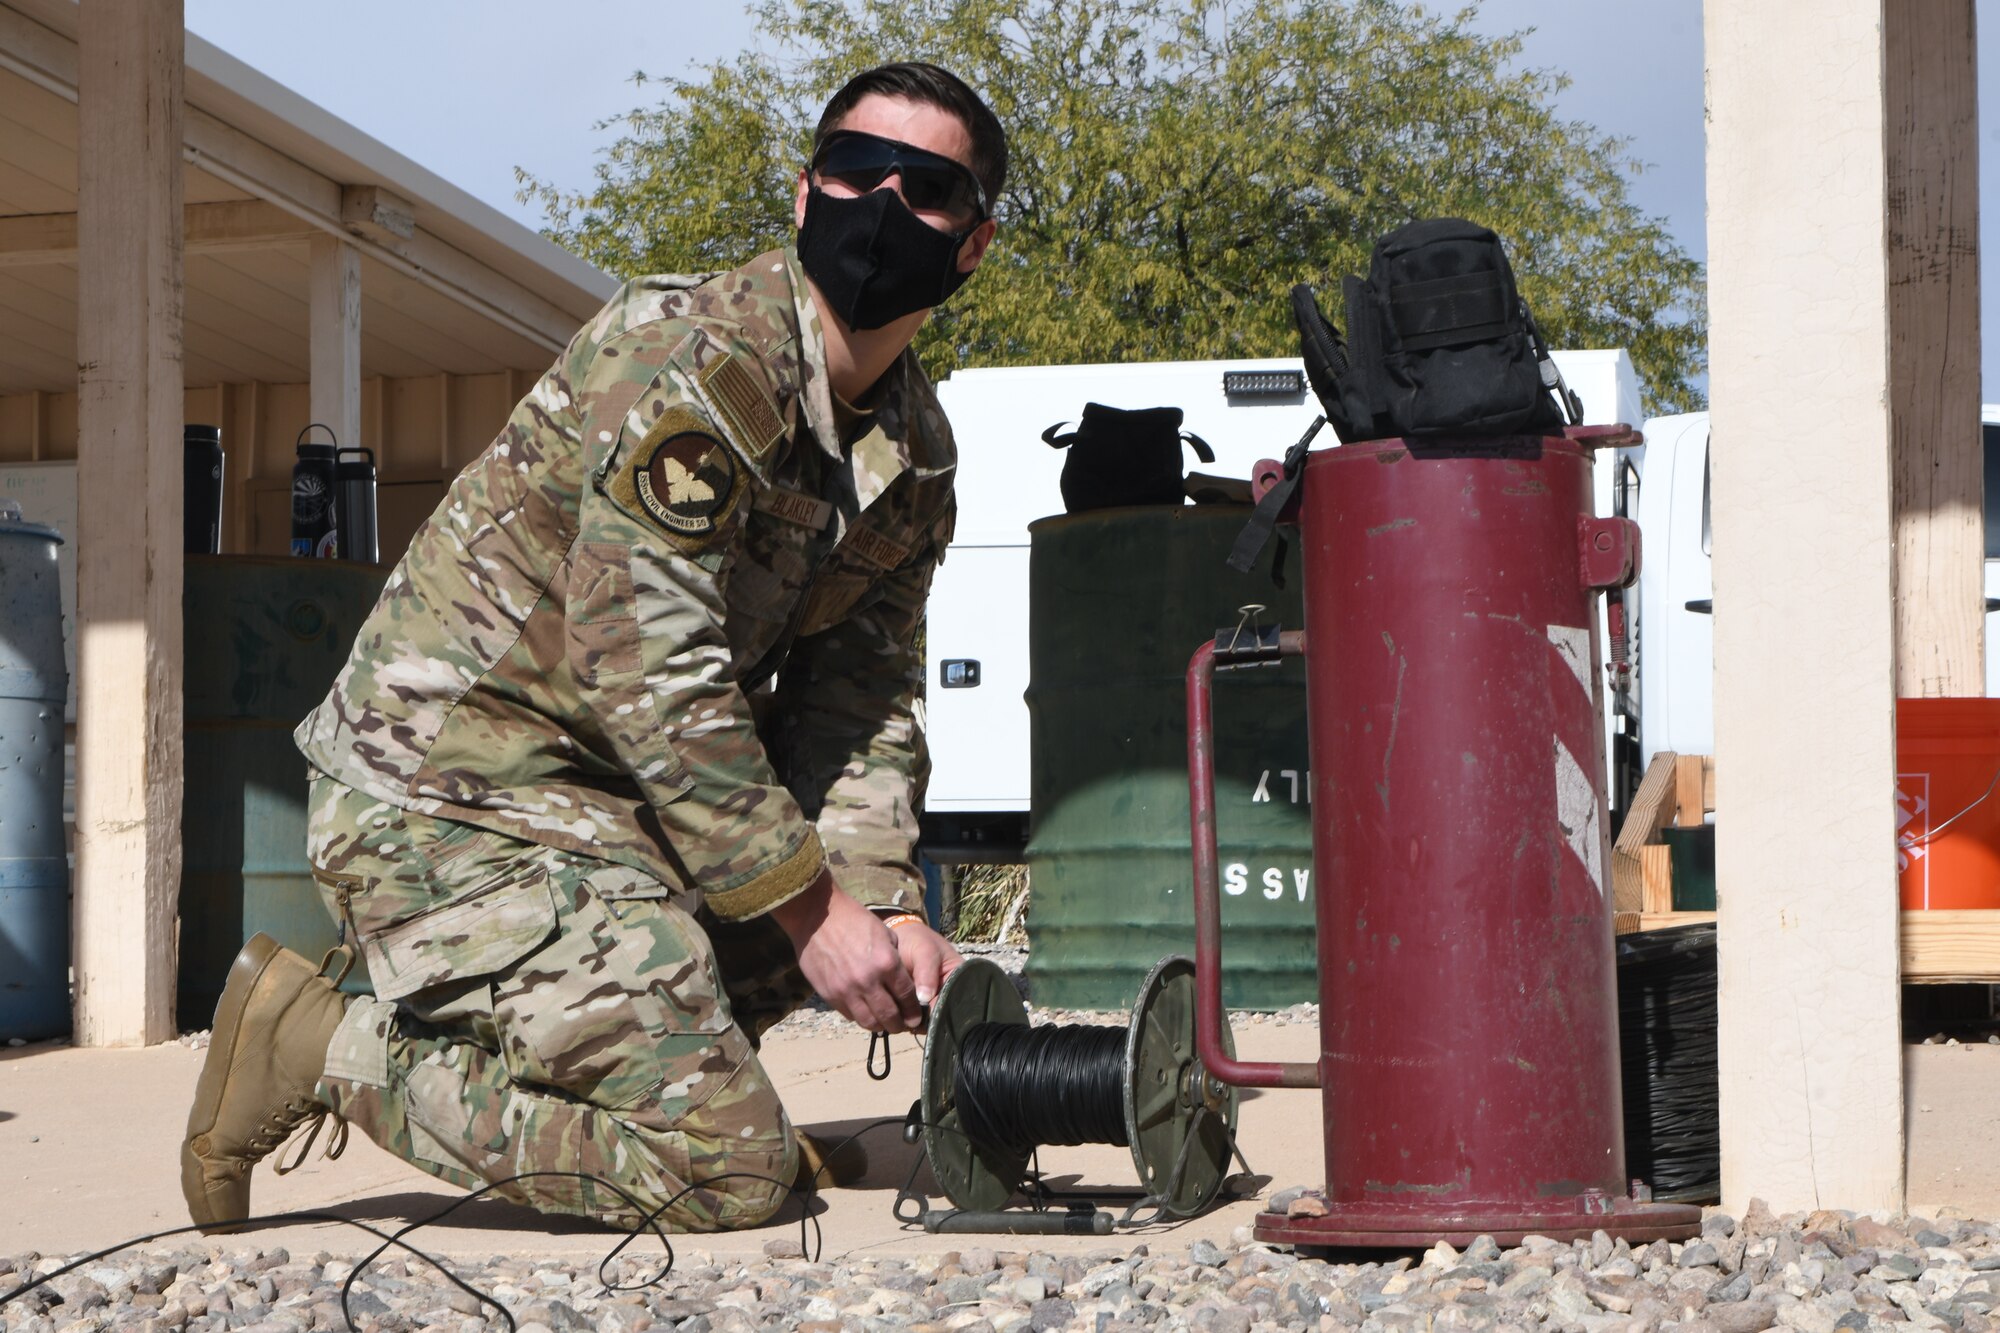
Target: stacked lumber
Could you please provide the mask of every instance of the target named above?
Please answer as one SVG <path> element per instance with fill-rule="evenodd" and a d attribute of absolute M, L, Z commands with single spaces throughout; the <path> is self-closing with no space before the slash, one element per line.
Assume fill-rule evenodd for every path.
<path fill-rule="evenodd" d="M 1620 935 L 1716 919 L 1713 911 L 1674 912 L 1672 902 L 1671 850 L 1661 838 L 1664 827 L 1693 827 L 1704 822 L 1704 814 L 1715 809 L 1715 773 L 1713 757 L 1659 752 L 1648 767 L 1613 848 L 1612 861 L 1615 932 Z"/>

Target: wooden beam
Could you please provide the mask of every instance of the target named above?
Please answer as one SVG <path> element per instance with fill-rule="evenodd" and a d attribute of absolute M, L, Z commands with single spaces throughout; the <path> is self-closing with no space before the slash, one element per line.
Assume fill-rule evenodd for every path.
<path fill-rule="evenodd" d="M 1978 234 L 1978 126 L 1974 0 L 1936 0 L 1928 4 L 1883 7 L 1886 142 L 1890 409 L 1895 517 L 1896 663 L 1898 695 L 1927 697 L 1978 696 L 1984 692 L 1984 561 Z"/>
<path fill-rule="evenodd" d="M 78 617 L 79 631 L 75 1039 L 80 1046 L 120 1046 L 162 1042 L 172 1036 L 183 790 L 182 613 L 182 222 L 183 6 L 180 0 L 99 0 L 79 9 L 78 229 L 79 493 L 93 498 L 79 509 Z"/>
<path fill-rule="evenodd" d="M 1614 934 L 1620 936 L 1699 923 L 1714 923 L 1719 915 L 1714 911 L 1666 911 L 1662 912 L 1619 912 L 1614 915 Z"/>
<path fill-rule="evenodd" d="M 1900 927 L 1900 956 L 1902 977 L 1907 982 L 1932 983 L 1967 982 L 2000 983 L 2000 910 L 1965 910 L 1957 911 L 1902 911 Z"/>
<path fill-rule="evenodd" d="M 259 199 L 191 204 L 184 207 L 184 250 L 189 253 L 209 253 L 302 244 L 327 233 Z M 74 213 L 0 216 L 0 268 L 74 264 L 77 260 L 77 219 Z"/>
<path fill-rule="evenodd" d="M 1642 886 L 1642 912 L 1649 914 L 1673 912 L 1671 847 L 1662 843 L 1652 843 L 1641 848 Z"/>
<path fill-rule="evenodd" d="M 1644 907 L 1643 846 L 1658 840 L 1660 830 L 1672 816 L 1675 784 L 1675 754 L 1663 751 L 1654 756 L 1635 795 L 1613 847 L 1612 860 L 1614 910 L 1618 912 L 1638 912 Z"/>
<path fill-rule="evenodd" d="M 1675 826 L 1685 828 L 1699 826 L 1705 822 L 1704 755 L 1677 755 L 1675 762 Z"/>
<path fill-rule="evenodd" d="M 365 235 L 411 239 L 416 233 L 416 207 L 408 201 L 379 186 L 351 186 L 343 187 L 341 199 L 341 219 L 346 225 Z"/>
<path fill-rule="evenodd" d="M 361 385 L 360 362 L 361 294 L 359 253 L 351 245 L 334 237 L 319 236 L 310 245 L 310 419 L 329 428 L 340 445 L 361 444 Z"/>

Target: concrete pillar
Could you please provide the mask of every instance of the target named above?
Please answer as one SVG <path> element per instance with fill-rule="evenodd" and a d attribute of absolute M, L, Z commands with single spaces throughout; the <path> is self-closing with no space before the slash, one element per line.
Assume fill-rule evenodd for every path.
<path fill-rule="evenodd" d="M 1904 1196 L 1904 1118 L 1897 947 L 1894 703 L 1899 670 L 1911 692 L 1978 693 L 1978 416 L 1973 194 L 1971 0 L 1886 5 L 1880 0 L 1774 0 L 1760 5 L 1706 5 L 1716 728 L 1720 910 L 1720 1077 L 1724 1205 L 1737 1210 L 1756 1194 L 1776 1208 L 1897 1209 Z"/>
<path fill-rule="evenodd" d="M 79 420 L 77 873 L 75 901 L 76 1041 L 83 1046 L 137 1045 L 172 1038 L 182 795 L 182 242 L 183 8 L 181 0 L 94 0 L 79 8 L 78 194 Z"/>

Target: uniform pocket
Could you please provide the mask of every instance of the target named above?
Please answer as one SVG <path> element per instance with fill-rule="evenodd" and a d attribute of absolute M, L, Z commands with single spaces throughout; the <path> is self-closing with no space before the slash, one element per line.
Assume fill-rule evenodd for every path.
<path fill-rule="evenodd" d="M 378 998 L 396 999 L 431 985 L 499 972 L 546 942 L 555 932 L 557 913 L 546 868 L 538 865 L 508 867 L 501 874 L 437 907 L 420 912 L 382 931 L 362 935 L 360 944 Z"/>
<path fill-rule="evenodd" d="M 631 571 L 629 547 L 610 543 L 580 543 L 575 551 L 569 580 L 570 592 L 566 612 L 567 650 L 570 665 L 580 683 L 600 686 L 641 671 L 637 602 Z"/>
<path fill-rule="evenodd" d="M 716 977 L 713 949 L 692 916 L 667 900 L 602 900 L 598 889 L 605 872 L 594 870 L 562 890 L 573 911 L 555 942 L 536 956 L 535 963 L 496 980 L 493 992 L 494 1017 L 510 1074 L 518 1081 L 556 1088 L 592 1105 L 631 1114 L 652 1129 L 667 1129 L 726 1085 L 750 1049 L 733 1023 Z"/>

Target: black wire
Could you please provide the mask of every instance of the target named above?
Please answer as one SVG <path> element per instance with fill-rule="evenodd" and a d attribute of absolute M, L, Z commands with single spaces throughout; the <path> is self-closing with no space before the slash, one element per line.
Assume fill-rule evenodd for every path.
<path fill-rule="evenodd" d="M 984 1023 L 973 1026 L 960 1037 L 953 1100 L 970 1141 L 1025 1157 L 1038 1145 L 1129 1144 L 1124 1116 L 1125 1028 L 1080 1025 L 1029 1027 L 1016 1024 Z"/>
<path fill-rule="evenodd" d="M 383 1243 L 354 1265 L 341 1287 L 341 1311 L 349 1333 L 359 1333 L 349 1306 L 351 1290 L 361 1274 L 391 1247 L 401 1248 L 433 1268 L 460 1290 L 498 1311 L 510 1333 L 517 1329 L 513 1315 L 496 1298 L 465 1281 L 438 1259 L 404 1239 L 418 1229 L 442 1221 L 461 1207 L 515 1182 L 534 1179 L 574 1179 L 606 1188 L 628 1204 L 641 1218 L 600 1261 L 598 1271 L 601 1282 L 610 1262 L 645 1231 L 659 1237 L 665 1252 L 665 1266 L 645 1280 L 621 1285 L 602 1281 L 607 1290 L 630 1291 L 658 1285 L 672 1272 L 676 1256 L 669 1236 L 657 1219 L 695 1190 L 730 1179 L 757 1180 L 785 1186 L 788 1195 L 801 1198 L 800 1249 L 815 1263 L 823 1250 L 823 1228 L 811 1208 L 819 1187 L 817 1172 L 802 1184 L 748 1172 L 727 1172 L 696 1179 L 650 1211 L 616 1183 L 588 1173 L 546 1171 L 522 1173 L 491 1182 L 392 1233 L 337 1213 L 306 1210 L 263 1215 L 231 1221 L 232 1231 L 292 1222 L 338 1223 L 354 1227 L 380 1239 Z M 203 1230 L 199 1224 L 168 1229 L 131 1238 L 82 1257 L 0 1294 L 0 1308 L 78 1269 L 129 1248 Z M 887 1117 L 860 1126 L 825 1156 L 830 1161 L 862 1135 L 889 1125 L 902 1126 L 904 1117 Z"/>

